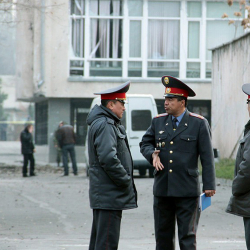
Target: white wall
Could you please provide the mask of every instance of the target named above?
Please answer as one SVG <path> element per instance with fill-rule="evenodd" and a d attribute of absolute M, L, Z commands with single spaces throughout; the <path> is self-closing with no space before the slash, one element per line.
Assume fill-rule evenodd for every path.
<path fill-rule="evenodd" d="M 220 156 L 224 158 L 230 157 L 231 153 L 235 157 L 235 152 L 234 147 L 238 148 L 237 142 L 241 136 L 243 129 L 249 118 L 248 115 L 246 102 L 247 96 L 242 92 L 241 88 L 244 83 L 250 83 L 250 53 L 249 49 L 250 39 L 250 33 L 234 41 L 233 42 L 213 50 L 213 55 L 212 62 L 213 60 L 212 83 L 212 129 L 214 146 L 220 150 Z"/>

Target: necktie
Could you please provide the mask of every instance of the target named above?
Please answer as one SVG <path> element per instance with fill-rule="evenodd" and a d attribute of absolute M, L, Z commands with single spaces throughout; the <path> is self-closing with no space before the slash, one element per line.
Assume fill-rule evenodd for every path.
<path fill-rule="evenodd" d="M 175 131 L 177 128 L 177 124 L 175 123 L 179 120 L 175 117 L 172 121 L 173 123 L 173 127 Z"/>

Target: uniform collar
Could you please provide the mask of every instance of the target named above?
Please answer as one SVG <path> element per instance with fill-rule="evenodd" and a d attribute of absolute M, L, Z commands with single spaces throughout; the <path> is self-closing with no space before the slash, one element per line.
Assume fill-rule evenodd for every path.
<path fill-rule="evenodd" d="M 171 116 L 172 120 L 175 118 L 177 118 L 178 122 L 180 123 L 187 110 L 186 108 L 185 110 L 181 115 L 177 117 Z"/>

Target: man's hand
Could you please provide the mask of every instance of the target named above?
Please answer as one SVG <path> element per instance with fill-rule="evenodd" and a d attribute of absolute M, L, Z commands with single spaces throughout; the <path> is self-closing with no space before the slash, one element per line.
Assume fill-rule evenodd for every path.
<path fill-rule="evenodd" d="M 204 192 L 207 197 L 211 197 L 217 192 L 214 190 L 205 190 Z"/>
<path fill-rule="evenodd" d="M 153 165 L 156 169 L 158 171 L 164 169 L 164 167 L 161 162 L 160 159 L 159 155 L 160 151 L 161 150 L 155 150 L 153 154 L 152 155 L 153 161 Z"/>

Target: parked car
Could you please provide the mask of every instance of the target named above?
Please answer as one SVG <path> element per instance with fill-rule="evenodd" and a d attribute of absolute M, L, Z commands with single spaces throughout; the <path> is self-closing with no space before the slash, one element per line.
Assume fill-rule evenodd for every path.
<path fill-rule="evenodd" d="M 124 113 L 121 121 L 124 126 L 126 130 L 129 144 L 131 153 L 133 159 L 134 169 L 138 169 L 140 176 L 145 176 L 148 168 L 149 175 L 150 177 L 154 177 L 153 176 L 154 167 L 150 164 L 147 161 L 140 152 L 139 143 L 151 123 L 152 118 L 157 115 L 157 109 L 155 101 L 152 95 L 127 94 L 127 103 L 125 104 L 126 110 Z M 87 141 L 89 137 L 87 135 L 85 146 L 85 153 L 87 164 L 87 175 L 88 173 L 88 145 Z M 100 96 L 92 100 L 91 109 L 97 104 L 99 105 L 101 102 Z"/>

